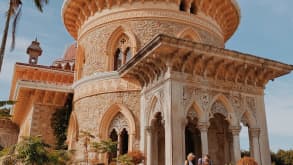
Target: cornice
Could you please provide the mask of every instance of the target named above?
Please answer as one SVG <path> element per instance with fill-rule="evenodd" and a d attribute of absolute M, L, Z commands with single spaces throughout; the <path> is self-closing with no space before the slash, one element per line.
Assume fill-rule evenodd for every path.
<path fill-rule="evenodd" d="M 293 69 L 292 65 L 290 65 L 252 55 L 215 47 L 205 44 L 188 41 L 164 35 L 159 35 L 142 49 L 130 61 L 117 70 L 122 77 L 133 78 L 139 81 L 142 86 L 143 87 L 147 86 L 157 79 L 158 79 L 158 75 L 170 74 L 170 71 L 176 71 L 186 73 L 195 76 L 200 77 L 205 80 L 215 80 L 228 81 L 245 85 L 249 85 L 259 87 L 264 87 L 268 81 L 286 74 L 290 73 Z"/>
<path fill-rule="evenodd" d="M 62 11 L 62 15 L 64 24 L 69 33 L 77 40 L 79 33 L 78 35 L 80 29 L 89 18 L 95 15 L 99 15 L 105 11 L 111 11 L 114 7 L 114 6 L 119 8 L 125 4 L 127 4 L 131 6 L 136 3 L 142 3 L 147 9 L 147 3 L 150 2 L 154 3 L 163 2 L 166 4 L 164 5 L 174 4 L 178 6 L 176 10 L 178 14 L 183 11 L 179 11 L 180 0 L 163 0 L 154 2 L 142 0 L 140 1 L 137 0 L 123 1 L 118 0 L 115 4 L 114 1 L 99 0 L 101 1 L 88 0 L 86 1 L 78 0 L 65 0 L 63 4 Z M 236 30 L 239 24 L 240 20 L 240 9 L 238 3 L 234 0 L 222 0 L 206 1 L 200 0 L 202 1 L 197 1 L 198 12 L 202 13 L 216 21 L 221 28 L 223 32 L 225 42 L 229 39 Z M 124 7 L 125 10 L 127 10 L 131 7 L 127 6 L 129 7 Z"/>
<path fill-rule="evenodd" d="M 97 72 L 89 76 L 83 78 L 73 83 L 72 87 L 73 89 L 77 88 L 77 87 L 87 83 L 90 82 L 94 81 L 95 80 L 103 80 L 112 79 L 116 79 L 120 78 L 118 72 L 116 71 L 112 71 L 110 72 Z"/>

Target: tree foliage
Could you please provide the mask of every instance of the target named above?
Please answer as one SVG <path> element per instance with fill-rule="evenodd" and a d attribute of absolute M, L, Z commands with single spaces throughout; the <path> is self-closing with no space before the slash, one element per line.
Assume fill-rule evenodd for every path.
<path fill-rule="evenodd" d="M 67 98 L 66 102 L 63 108 L 57 109 L 53 114 L 51 118 L 51 126 L 54 131 L 54 136 L 55 136 L 57 141 L 56 144 L 56 149 L 66 149 L 67 147 L 65 144 L 65 143 L 67 136 L 67 130 L 69 123 L 70 116 L 72 111 L 72 102 L 73 96 L 71 93 Z"/>
<path fill-rule="evenodd" d="M 288 151 L 282 150 L 278 150 L 276 153 L 272 152 L 271 153 L 272 164 L 275 165 L 293 165 L 293 150 L 286 150 Z"/>
<path fill-rule="evenodd" d="M 17 102 L 9 100 L 3 100 L 1 101 L 0 102 L 0 118 L 7 118 L 11 117 L 10 112 L 10 107 Z"/>
<path fill-rule="evenodd" d="M 21 160 L 22 163 L 26 165 L 40 165 L 44 164 L 49 163 L 48 150 L 50 146 L 42 141 L 40 137 L 38 136 L 34 137 L 22 137 L 22 141 L 18 144 L 16 148 L 17 152 L 17 159 Z"/>
<path fill-rule="evenodd" d="M 102 140 L 99 142 L 92 142 L 91 145 L 94 151 L 98 153 L 106 153 L 108 158 L 108 162 L 109 164 L 112 160 L 113 154 L 114 156 L 116 151 L 117 153 L 117 142 L 112 141 L 112 139 L 107 139 L 109 140 Z"/>
<path fill-rule="evenodd" d="M 17 144 L 4 149 L 0 152 L 0 164 L 7 165 L 14 165 L 18 163 L 19 162 L 25 165 L 66 165 L 70 160 L 71 154 L 73 154 L 69 151 L 65 150 L 55 150 L 50 147 L 50 145 L 46 144 L 41 138 L 40 136 L 32 136 L 28 137 L 22 137 L 22 141 Z"/>

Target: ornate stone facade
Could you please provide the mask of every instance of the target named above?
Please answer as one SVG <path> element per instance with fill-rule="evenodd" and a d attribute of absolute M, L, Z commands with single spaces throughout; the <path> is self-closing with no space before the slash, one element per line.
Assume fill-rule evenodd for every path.
<path fill-rule="evenodd" d="M 64 0 L 62 14 L 65 26 L 69 32 L 76 40 L 76 59 L 74 64 L 71 55 L 62 60 L 56 60 L 53 67 L 46 68 L 22 65 L 18 66 L 13 81 L 12 92 L 12 98 L 21 100 L 14 107 L 14 120 L 20 127 L 20 135 L 30 135 L 36 133 L 47 134 L 52 137 L 49 129 L 45 130 L 49 122 L 44 116 L 50 116 L 53 112 L 52 107 L 57 107 L 62 105 L 68 93 L 74 92 L 73 107 L 69 125 L 67 142 L 70 149 L 74 149 L 76 153 L 73 159 L 77 162 L 86 162 L 96 156 L 100 162 L 107 163 L 106 155 L 100 154 L 89 157 L 79 132 L 86 131 L 96 136 L 95 141 L 110 139 L 117 141 L 119 150 L 116 156 L 134 150 L 140 150 L 145 153 L 147 159 L 144 163 L 148 165 L 175 165 L 182 164 L 187 154 L 192 151 L 198 156 L 209 154 L 215 165 L 235 162 L 240 159 L 240 149 L 239 134 L 241 130 L 241 123 L 249 128 L 251 153 L 260 165 L 271 165 L 264 102 L 264 89 L 268 81 L 288 73 L 292 70 L 293 66 L 243 53 L 224 49 L 226 41 L 233 35 L 240 21 L 240 13 L 238 5 L 234 0 L 219 0 L 207 1 L 203 0 L 161 1 L 118 1 L 90 0 L 84 1 Z M 62 70 L 62 64 L 67 65 L 67 71 Z M 20 107 L 24 107 L 25 111 L 20 111 Z M 53 138 L 49 138 L 48 142 L 53 142 Z M 75 72 L 74 77 L 72 71 L 73 67 Z M 42 126 L 41 121 L 46 121 Z"/>
<path fill-rule="evenodd" d="M 261 131 L 251 143 L 253 147 L 251 151 L 259 164 L 270 165 L 268 141 L 263 99 L 264 87 L 269 80 L 287 73 L 293 70 L 291 66 L 224 49 L 225 42 L 235 31 L 241 18 L 237 3 L 233 0 L 228 0 L 223 3 L 219 1 L 205 1 L 201 0 L 183 1 L 96 1 L 90 0 L 85 2 L 79 1 L 65 0 L 62 11 L 65 26 L 69 32 L 78 42 L 77 77 L 73 86 L 75 95 L 74 102 L 76 121 L 71 126 L 77 128 L 70 137 L 75 137 L 76 133 L 85 129 L 98 136 L 98 140 L 109 138 L 118 142 L 119 146 L 123 145 L 120 140 L 126 137 L 120 135 L 122 128 L 128 132 L 128 151 L 139 149 L 145 153 L 147 157 L 146 165 L 169 165 L 182 164 L 187 153 L 192 152 L 202 155 L 210 153 L 215 164 L 235 163 L 240 157 L 240 150 L 239 135 L 241 122 L 252 131 L 256 129 Z M 72 147 L 81 151 L 77 159 L 83 159 L 81 142 L 77 142 L 79 147 Z"/>

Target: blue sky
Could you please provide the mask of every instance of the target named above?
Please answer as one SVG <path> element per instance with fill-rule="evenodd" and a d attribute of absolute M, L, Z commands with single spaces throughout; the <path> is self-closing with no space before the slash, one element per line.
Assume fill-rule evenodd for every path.
<path fill-rule="evenodd" d="M 237 31 L 231 39 L 226 43 L 226 48 L 256 55 L 261 57 L 265 57 L 287 63 L 293 64 L 293 10 L 289 7 L 293 6 L 293 0 L 281 0 L 277 2 L 274 0 L 258 0 L 254 1 L 242 0 L 237 0 L 241 8 L 241 22 Z M 65 49 L 70 43 L 74 42 L 73 38 L 68 34 L 63 25 L 61 18 L 61 6 L 64 1 L 58 0 L 51 0 L 49 4 L 45 8 L 43 13 L 39 13 L 33 5 L 30 0 L 24 0 L 23 13 L 18 28 L 17 33 L 16 48 L 13 52 L 9 52 L 8 46 L 4 60 L 4 65 L 0 74 L 0 100 L 8 98 L 14 62 L 28 62 L 28 57 L 25 50 L 36 36 L 41 43 L 43 54 L 39 59 L 39 64 L 46 65 L 50 65 L 54 59 L 62 57 Z M 268 83 L 265 93 L 266 108 L 270 142 L 271 149 L 275 151 L 280 148 L 285 149 L 293 149 L 293 122 L 293 73 Z M 0 36 L 2 37 L 5 13 L 8 5 L 8 0 L 0 0 Z M 248 147 L 247 131 L 244 127 L 241 132 L 241 147 L 245 149 Z M 10 38 L 7 44 L 10 45 Z"/>

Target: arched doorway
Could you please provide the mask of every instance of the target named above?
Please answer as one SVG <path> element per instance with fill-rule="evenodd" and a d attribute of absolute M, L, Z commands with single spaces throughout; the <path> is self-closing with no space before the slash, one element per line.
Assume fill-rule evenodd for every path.
<path fill-rule="evenodd" d="M 154 119 L 152 121 L 151 125 L 152 131 L 151 136 L 152 134 L 151 140 L 152 156 L 152 160 L 150 160 L 152 165 L 164 165 L 165 163 L 165 130 L 162 118 L 162 116 L 161 112 L 157 112 L 155 115 Z"/>
<path fill-rule="evenodd" d="M 221 165 L 223 164 L 232 162 L 233 148 L 233 140 L 232 135 L 229 131 L 229 125 L 228 121 L 225 120 L 225 116 L 224 115 L 219 113 L 215 113 L 213 118 L 211 119 L 210 120 L 210 126 L 208 130 L 208 139 L 209 153 L 213 162 L 213 165 Z"/>

